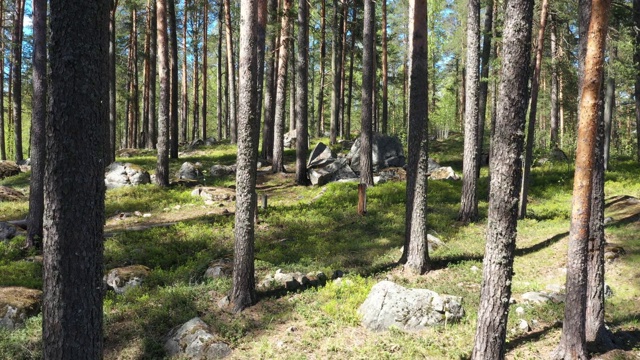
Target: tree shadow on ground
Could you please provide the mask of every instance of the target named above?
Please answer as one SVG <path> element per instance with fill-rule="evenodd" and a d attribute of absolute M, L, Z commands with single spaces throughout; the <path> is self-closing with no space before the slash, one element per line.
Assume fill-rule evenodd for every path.
<path fill-rule="evenodd" d="M 507 351 L 515 349 L 524 344 L 537 341 L 543 337 L 550 331 L 556 329 L 560 329 L 562 326 L 562 322 L 558 321 L 550 325 L 545 326 L 539 330 L 531 331 L 521 336 L 511 340 L 506 343 L 505 347 Z"/>

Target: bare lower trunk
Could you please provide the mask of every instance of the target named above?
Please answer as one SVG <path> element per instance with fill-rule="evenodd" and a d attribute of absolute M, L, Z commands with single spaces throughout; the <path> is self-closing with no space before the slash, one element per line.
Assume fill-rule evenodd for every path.
<path fill-rule="evenodd" d="M 369 186 L 373 186 L 372 149 L 372 144 L 373 98 L 373 90 L 375 71 L 373 64 L 374 40 L 375 6 L 372 0 L 364 0 L 363 55 L 362 86 L 361 130 L 360 169 L 360 182 Z"/>

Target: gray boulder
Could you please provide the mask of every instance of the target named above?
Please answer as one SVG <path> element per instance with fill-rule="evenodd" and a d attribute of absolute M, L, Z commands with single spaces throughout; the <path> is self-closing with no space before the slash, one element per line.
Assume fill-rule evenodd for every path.
<path fill-rule="evenodd" d="M 0 161 L 0 179 L 4 179 L 4 178 L 12 176 L 17 175 L 21 172 L 20 166 L 14 162 L 10 161 Z"/>
<path fill-rule="evenodd" d="M 236 166 L 235 164 L 233 165 L 213 165 L 210 169 L 210 175 L 216 177 L 235 175 L 236 171 Z"/>
<path fill-rule="evenodd" d="M 219 259 L 214 261 L 213 261 L 205 272 L 204 277 L 210 279 L 227 278 L 231 276 L 233 269 L 233 265 L 231 260 L 227 259 Z"/>
<path fill-rule="evenodd" d="M 431 158 L 428 158 L 428 173 L 430 173 L 436 170 L 441 167 L 441 165 Z"/>
<path fill-rule="evenodd" d="M 216 144 L 216 139 L 212 137 L 210 137 L 204 140 L 204 145 L 207 146 L 212 146 Z"/>
<path fill-rule="evenodd" d="M 311 153 L 308 160 L 307 167 L 308 168 L 322 167 L 336 160 L 332 153 L 330 148 L 325 145 L 324 143 L 320 142 L 316 146 Z"/>
<path fill-rule="evenodd" d="M 383 281 L 373 286 L 365 302 L 357 309 L 362 318 L 362 324 L 370 330 L 379 331 L 386 330 L 393 326 L 405 331 L 417 331 L 436 325 L 459 321 L 465 315 L 461 303 L 463 298 L 447 295 L 440 295 L 433 291 L 426 289 L 408 289 L 389 281 Z"/>
<path fill-rule="evenodd" d="M 452 168 L 450 167 L 440 167 L 435 170 L 431 171 L 430 174 L 429 179 L 432 180 L 460 180 L 460 176 L 456 174 Z"/>
<path fill-rule="evenodd" d="M 296 140 L 297 134 L 296 130 L 292 130 L 284 134 L 283 145 L 287 148 L 295 148 L 296 146 Z"/>
<path fill-rule="evenodd" d="M 42 298 L 42 291 L 20 287 L 0 287 L 0 328 L 11 330 L 15 329 L 23 325 L 27 318 L 38 314 L 41 308 Z"/>
<path fill-rule="evenodd" d="M 145 184 L 149 184 L 151 180 L 150 174 L 139 166 L 129 163 L 114 162 L 106 168 L 105 183 L 107 189 L 111 189 L 126 186 L 132 186 Z"/>
<path fill-rule="evenodd" d="M 183 359 L 203 360 L 208 359 L 221 359 L 231 354 L 231 348 L 212 334 L 208 325 L 197 316 L 184 324 L 171 330 L 164 345 L 164 349 L 169 357 L 175 357 Z"/>
<path fill-rule="evenodd" d="M 205 142 L 201 139 L 193 139 L 189 144 L 189 148 L 194 149 L 201 146 L 205 144 Z"/>
<path fill-rule="evenodd" d="M 0 222 L 0 241 L 13 239 L 12 238 L 16 235 L 17 231 L 15 227 L 12 225 L 8 223 L 4 222 Z"/>
<path fill-rule="evenodd" d="M 358 177 L 349 166 L 345 158 L 339 158 L 330 163 L 325 166 L 318 168 L 311 168 L 308 173 L 310 181 L 314 185 L 320 185 L 320 186 L 333 181 L 338 181 L 348 179 L 354 179 Z"/>
<path fill-rule="evenodd" d="M 388 167 L 401 167 L 405 165 L 405 158 L 402 145 L 398 137 L 394 136 L 389 136 L 375 133 L 372 138 L 372 165 L 375 172 Z M 350 163 L 351 168 L 355 171 L 359 171 L 361 139 L 359 138 L 355 140 L 355 141 L 347 157 Z"/>
<path fill-rule="evenodd" d="M 105 277 L 105 281 L 108 287 L 114 290 L 116 293 L 121 294 L 132 288 L 140 286 L 144 280 L 149 274 L 151 270 L 147 267 L 142 265 L 133 265 L 110 270 Z"/>
<path fill-rule="evenodd" d="M 221 187 L 198 187 L 191 192 L 191 196 L 197 196 L 201 197 L 206 201 L 235 201 L 236 195 L 236 191 L 233 189 Z"/>
<path fill-rule="evenodd" d="M 181 166 L 179 170 L 176 174 L 176 178 L 186 180 L 196 180 L 202 176 L 202 164 L 198 163 L 185 162 Z"/>

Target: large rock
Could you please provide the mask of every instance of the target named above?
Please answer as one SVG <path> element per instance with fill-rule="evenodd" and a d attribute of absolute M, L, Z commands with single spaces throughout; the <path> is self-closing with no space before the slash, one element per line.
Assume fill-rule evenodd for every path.
<path fill-rule="evenodd" d="M 297 133 L 295 129 L 284 134 L 283 145 L 287 148 L 295 148 L 296 146 L 296 141 Z"/>
<path fill-rule="evenodd" d="M 176 174 L 176 179 L 187 180 L 196 180 L 202 176 L 202 164 L 198 163 L 184 162 L 181 166 L 179 170 Z"/>
<path fill-rule="evenodd" d="M 150 271 L 148 267 L 141 265 L 133 265 L 110 270 L 105 277 L 107 285 L 117 293 L 121 294 L 132 288 L 140 286 L 144 280 L 149 275 Z"/>
<path fill-rule="evenodd" d="M 23 193 L 19 191 L 9 187 L 4 186 L 0 186 L 0 202 L 5 201 L 16 201 L 23 200 L 25 197 Z"/>
<path fill-rule="evenodd" d="M 187 359 L 201 360 L 210 359 L 220 359 L 230 355 L 231 351 L 230 347 L 212 334 L 208 325 L 197 316 L 179 327 L 173 329 L 168 335 L 164 347 L 169 357 L 175 357 Z"/>
<path fill-rule="evenodd" d="M 386 330 L 393 326 L 405 331 L 417 331 L 432 326 L 460 320 L 465 315 L 461 303 L 463 298 L 447 295 L 440 295 L 433 291 L 426 289 L 408 289 L 389 281 L 382 281 L 374 286 L 365 301 L 360 307 L 358 311 L 362 316 L 362 324 L 369 329 L 376 331 Z"/>
<path fill-rule="evenodd" d="M 308 172 L 310 181 L 314 185 L 320 185 L 320 186 L 333 181 L 338 181 L 346 179 L 354 179 L 358 177 L 349 166 L 345 158 L 339 158 L 330 163 L 325 166 L 318 168 L 311 168 Z"/>
<path fill-rule="evenodd" d="M 126 186 L 148 184 L 151 182 L 151 178 L 148 172 L 136 165 L 129 163 L 114 162 L 106 168 L 105 183 L 107 189 L 111 189 Z"/>
<path fill-rule="evenodd" d="M 427 172 L 430 173 L 436 170 L 442 166 L 432 158 L 428 158 L 428 168 Z"/>
<path fill-rule="evenodd" d="M 16 235 L 17 231 L 15 227 L 12 225 L 8 223 L 4 222 L 0 222 L 0 241 L 13 239 L 12 238 Z"/>
<path fill-rule="evenodd" d="M 233 271 L 233 264 L 231 260 L 222 258 L 224 259 L 219 259 L 212 262 L 209 266 L 204 275 L 204 277 L 208 279 L 212 279 L 227 278 L 231 276 Z"/>
<path fill-rule="evenodd" d="M 20 287 L 5 287 L 0 289 L 0 328 L 11 330 L 21 326 L 27 318 L 38 314 L 41 308 L 42 295 L 42 291 Z"/>
<path fill-rule="evenodd" d="M 235 190 L 229 188 L 217 187 L 198 187 L 192 191 L 191 196 L 197 196 L 201 197 L 206 201 L 235 201 L 236 195 Z"/>
<path fill-rule="evenodd" d="M 12 176 L 17 175 L 21 172 L 19 165 L 18 166 L 15 162 L 9 161 L 0 161 L 0 179 L 4 179 L 4 178 Z"/>
<path fill-rule="evenodd" d="M 372 162 L 373 170 L 376 171 L 389 167 L 401 167 L 405 165 L 405 158 L 401 142 L 397 136 L 389 136 L 375 133 L 372 138 Z M 359 137 L 354 143 L 347 157 L 350 162 L 351 168 L 355 171 L 359 171 L 361 139 Z"/>
<path fill-rule="evenodd" d="M 210 169 L 210 175 L 216 177 L 235 175 L 236 171 L 236 166 L 235 164 L 233 165 L 213 165 Z"/>
<path fill-rule="evenodd" d="M 321 167 L 335 161 L 335 158 L 332 153 L 330 148 L 325 145 L 324 143 L 320 142 L 316 146 L 311 153 L 308 160 L 307 168 Z"/>
<path fill-rule="evenodd" d="M 456 174 L 452 168 L 450 167 L 440 167 L 430 172 L 429 180 L 459 180 L 460 176 Z"/>

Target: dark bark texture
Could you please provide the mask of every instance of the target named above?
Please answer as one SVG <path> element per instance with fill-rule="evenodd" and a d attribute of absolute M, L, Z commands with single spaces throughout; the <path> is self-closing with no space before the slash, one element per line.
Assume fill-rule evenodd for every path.
<path fill-rule="evenodd" d="M 308 131 L 308 86 L 309 42 L 309 6 L 306 0 L 300 0 L 298 8 L 298 22 L 297 49 L 298 53 L 296 66 L 297 68 L 296 75 L 296 122 L 296 183 L 299 185 L 307 185 L 309 182 L 307 175 Z"/>
<path fill-rule="evenodd" d="M 268 52 L 266 63 L 266 78 L 264 102 L 264 119 L 263 138 L 261 154 L 267 161 L 271 161 L 273 156 L 274 121 L 275 111 L 276 89 L 276 75 L 277 33 L 276 29 L 277 15 L 277 0 L 268 0 L 268 23 L 274 25 L 269 35 Z"/>
<path fill-rule="evenodd" d="M 15 161 L 18 162 L 24 160 L 22 141 L 22 48 L 24 12 L 25 0 L 15 0 L 12 35 L 12 72 L 13 74 L 11 82 L 12 92 L 12 103 L 14 131 L 15 136 L 14 140 L 15 150 Z"/>
<path fill-rule="evenodd" d="M 340 105 L 340 91 L 342 67 L 342 35 L 343 23 L 342 8 L 343 4 L 337 0 L 333 0 L 334 13 L 333 28 L 332 57 L 332 62 L 333 84 L 331 96 L 331 114 L 330 137 L 330 143 L 335 144 L 337 140 L 337 136 L 339 131 Z"/>
<path fill-rule="evenodd" d="M 361 130 L 360 169 L 360 182 L 372 186 L 373 182 L 372 153 L 371 143 L 372 139 L 373 111 L 373 88 L 375 72 L 373 65 L 374 39 L 375 6 L 372 0 L 364 0 L 364 7 L 363 51 L 362 87 Z"/>
<path fill-rule="evenodd" d="M 483 37 L 481 59 L 480 57 L 481 68 L 479 88 L 478 109 L 479 116 L 478 125 L 478 135 L 477 146 L 478 146 L 476 158 L 478 162 L 476 173 L 479 177 L 482 156 L 483 152 L 484 134 L 486 119 L 486 114 L 488 95 L 489 76 L 490 64 L 490 58 L 492 46 L 493 14 L 494 11 L 493 0 L 488 0 L 486 6 L 483 28 Z"/>
<path fill-rule="evenodd" d="M 168 0 L 167 4 L 168 8 L 170 50 L 170 126 L 170 158 L 174 159 L 178 159 L 179 135 L 179 124 L 178 83 L 178 52 L 176 14 L 175 0 Z M 154 147 L 157 141 L 157 137 L 154 131 L 153 135 Z M 155 75 L 156 70 L 152 71 Z"/>

